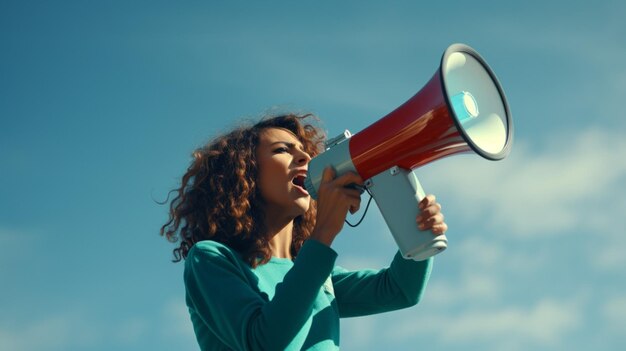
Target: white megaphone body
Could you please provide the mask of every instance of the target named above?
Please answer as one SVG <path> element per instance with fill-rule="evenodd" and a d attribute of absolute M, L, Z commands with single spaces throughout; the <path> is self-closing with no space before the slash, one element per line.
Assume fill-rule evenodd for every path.
<path fill-rule="evenodd" d="M 460 153 L 474 152 L 489 160 L 500 160 L 509 153 L 513 135 L 513 124 L 504 93 L 495 75 L 480 55 L 470 47 L 462 44 L 454 44 L 447 48 L 442 57 L 440 67 L 431 79 L 420 91 L 398 108 L 353 136 L 347 130 L 341 135 L 328 141 L 324 152 L 310 161 L 305 186 L 313 198 L 317 198 L 317 193 L 324 168 L 331 166 L 335 169 L 337 176 L 349 171 L 357 172 L 365 181 L 365 186 L 371 193 L 404 258 L 416 260 L 423 260 L 447 249 L 447 238 L 443 235 L 435 236 L 431 233 L 418 230 L 415 219 L 419 212 L 418 204 L 425 195 L 413 169 L 447 156 Z"/>

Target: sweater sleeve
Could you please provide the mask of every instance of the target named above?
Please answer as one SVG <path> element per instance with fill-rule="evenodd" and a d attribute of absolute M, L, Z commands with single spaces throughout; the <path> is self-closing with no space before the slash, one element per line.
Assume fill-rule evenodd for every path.
<path fill-rule="evenodd" d="M 304 243 L 291 269 L 285 276 L 283 282 L 277 285 L 273 299 L 269 302 L 261 296 L 240 262 L 213 247 L 197 245 L 191 250 L 187 258 L 184 278 L 187 291 L 188 304 L 204 325 L 232 350 L 275 350 L 284 349 L 292 340 L 303 326 L 311 314 L 313 303 L 321 287 L 332 271 L 337 254 L 330 248 L 318 242 L 310 240 Z"/>
<path fill-rule="evenodd" d="M 412 306 L 418 303 L 423 294 L 432 269 L 433 258 L 422 261 L 405 260 L 398 252 L 389 267 L 381 270 L 367 270 L 349 271 L 339 267 L 335 268 L 332 275 L 333 284 L 339 310 L 340 317 L 355 317 L 391 311 Z"/>

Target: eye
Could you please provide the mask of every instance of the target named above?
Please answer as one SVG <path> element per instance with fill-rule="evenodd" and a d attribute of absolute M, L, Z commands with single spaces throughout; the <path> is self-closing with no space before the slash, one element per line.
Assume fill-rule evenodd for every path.
<path fill-rule="evenodd" d="M 289 149 L 285 147 L 280 147 L 275 149 L 274 148 L 274 153 L 282 153 L 289 152 Z"/>

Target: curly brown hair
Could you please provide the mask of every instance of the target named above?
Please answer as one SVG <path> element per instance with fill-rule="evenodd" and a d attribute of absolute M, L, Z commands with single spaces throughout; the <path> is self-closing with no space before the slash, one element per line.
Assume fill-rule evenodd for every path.
<path fill-rule="evenodd" d="M 181 243 L 173 250 L 174 262 L 178 262 L 186 258 L 189 250 L 197 241 L 212 240 L 221 243 L 240 253 L 244 259 L 253 267 L 268 262 L 271 257 L 270 247 L 263 214 L 264 202 L 257 184 L 258 176 L 258 167 L 256 159 L 256 148 L 259 143 L 260 133 L 266 128 L 283 128 L 293 132 L 303 145 L 306 152 L 312 157 L 320 152 L 326 135 L 309 120 L 319 121 L 312 114 L 287 114 L 263 119 L 253 125 L 242 125 L 227 133 L 214 139 L 204 146 L 194 151 L 191 164 L 182 178 L 181 186 L 170 192 L 176 194 L 169 206 L 169 220 L 161 227 L 160 234 L 173 243 Z M 303 215 L 294 219 L 291 253 L 295 257 L 304 242 L 312 232 L 315 222 L 316 209 L 315 202 L 311 201 L 308 211 Z"/>

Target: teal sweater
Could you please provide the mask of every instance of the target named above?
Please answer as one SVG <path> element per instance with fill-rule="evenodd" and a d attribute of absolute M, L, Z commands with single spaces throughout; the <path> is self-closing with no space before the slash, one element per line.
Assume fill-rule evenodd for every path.
<path fill-rule="evenodd" d="M 371 270 L 349 271 L 335 266 L 336 252 L 329 247 L 314 240 L 307 240 L 294 261 L 273 257 L 268 263 L 253 269 L 237 253 L 226 246 L 213 241 L 198 242 L 189 251 L 185 265 L 184 280 L 186 288 L 186 301 L 199 345 L 202 350 L 339 350 L 339 318 L 366 315 L 390 311 L 415 305 L 421 297 L 431 271 L 432 259 L 420 262 L 405 260 L 397 253 L 389 268 L 378 271 Z"/>

